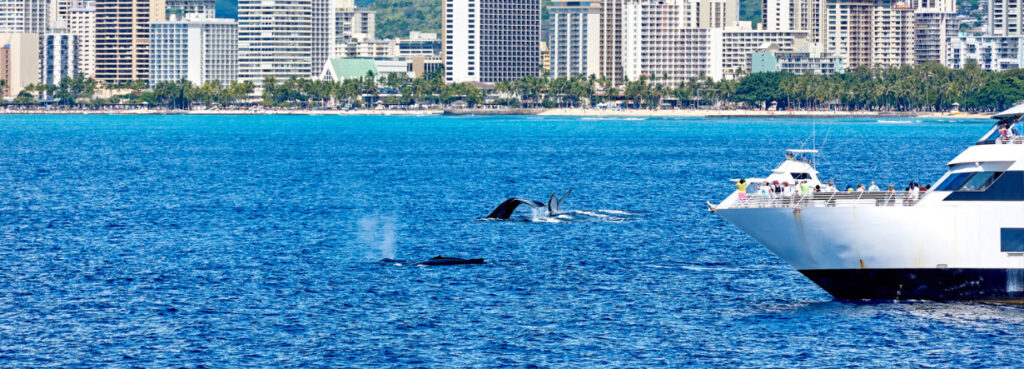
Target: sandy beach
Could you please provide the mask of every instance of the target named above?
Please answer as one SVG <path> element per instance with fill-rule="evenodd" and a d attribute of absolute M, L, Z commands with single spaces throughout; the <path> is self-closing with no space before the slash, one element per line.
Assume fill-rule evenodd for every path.
<path fill-rule="evenodd" d="M 904 118 L 944 118 L 967 119 L 988 119 L 993 113 L 960 113 L 938 112 L 883 112 L 861 111 L 788 111 L 746 110 L 710 110 L 666 109 L 659 110 L 649 109 L 594 109 L 572 108 L 557 108 L 544 111 L 537 115 L 570 116 L 635 117 L 755 117 L 778 118 L 786 117 L 801 118 L 832 118 L 855 117 Z"/>

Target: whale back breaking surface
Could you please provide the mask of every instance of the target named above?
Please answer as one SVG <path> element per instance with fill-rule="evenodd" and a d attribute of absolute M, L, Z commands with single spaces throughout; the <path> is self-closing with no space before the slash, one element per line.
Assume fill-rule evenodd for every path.
<path fill-rule="evenodd" d="M 510 198 L 497 206 L 486 218 L 489 219 L 497 219 L 506 220 L 510 218 L 514 211 L 519 205 L 524 204 L 532 208 L 542 208 L 546 205 L 537 201 L 514 198 Z"/>

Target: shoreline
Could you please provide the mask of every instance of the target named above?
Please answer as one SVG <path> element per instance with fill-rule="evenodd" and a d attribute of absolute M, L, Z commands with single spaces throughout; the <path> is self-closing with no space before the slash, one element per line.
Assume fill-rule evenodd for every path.
<path fill-rule="evenodd" d="M 486 109 L 464 109 L 384 110 L 370 109 L 348 110 L 320 110 L 316 109 L 288 110 L 259 109 L 253 110 L 189 110 L 151 109 L 99 110 L 0 110 L 0 115 L 295 115 L 332 116 L 422 116 L 445 115 L 526 115 L 580 117 L 654 117 L 677 118 L 889 118 L 897 119 L 922 118 L 957 119 L 989 119 L 993 113 L 907 112 L 846 111 L 777 111 L 755 110 L 706 110 L 672 109 L 657 110 L 641 109 L 605 109 L 563 108 L 541 109 Z"/>
<path fill-rule="evenodd" d="M 925 112 L 890 112 L 868 111 L 778 111 L 756 110 L 678 110 L 674 109 L 656 110 L 635 109 L 621 110 L 570 108 L 556 108 L 547 110 L 537 115 L 560 116 L 608 117 L 681 117 L 704 118 L 859 118 L 936 118 L 959 119 L 988 119 L 996 113 L 973 113 Z"/>

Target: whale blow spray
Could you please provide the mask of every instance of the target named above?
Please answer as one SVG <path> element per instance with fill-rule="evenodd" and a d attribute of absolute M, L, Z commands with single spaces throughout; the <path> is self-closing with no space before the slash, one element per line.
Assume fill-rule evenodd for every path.
<path fill-rule="evenodd" d="M 358 222 L 359 231 L 358 238 L 361 243 L 370 247 L 367 253 L 367 257 L 381 259 L 394 259 L 395 255 L 394 247 L 395 241 L 395 218 L 391 217 L 383 217 L 375 215 L 362 217 Z"/>

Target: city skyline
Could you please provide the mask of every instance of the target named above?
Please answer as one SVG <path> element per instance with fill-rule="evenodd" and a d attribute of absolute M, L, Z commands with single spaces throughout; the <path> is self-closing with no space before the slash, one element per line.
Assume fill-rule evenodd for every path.
<path fill-rule="evenodd" d="M 990 2 L 982 33 L 959 33 L 962 22 L 952 0 L 869 1 L 827 0 L 763 0 L 759 23 L 741 20 L 739 0 L 650 0 L 554 1 L 548 8 L 550 15 L 544 26 L 540 0 L 444 0 L 440 35 L 411 30 L 406 38 L 377 39 L 375 10 L 358 7 L 352 0 L 239 0 L 238 19 L 216 18 L 215 0 L 12 0 L 0 7 L 0 31 L 5 39 L 39 38 L 37 42 L 7 42 L 2 79 L 9 80 L 5 98 L 13 98 L 24 86 L 34 83 L 53 84 L 63 77 L 87 76 L 114 85 L 143 79 L 150 85 L 185 78 L 195 83 L 251 81 L 259 88 L 266 77 L 320 79 L 339 58 L 376 58 L 373 69 L 383 74 L 403 73 L 412 78 L 439 68 L 446 83 L 472 82 L 487 85 L 546 72 L 555 77 L 592 76 L 604 78 L 612 85 L 649 75 L 670 86 L 700 75 L 716 80 L 740 78 L 754 72 L 777 71 L 822 74 L 840 73 L 859 66 L 886 67 L 936 62 L 951 68 L 961 68 L 971 59 L 989 71 L 1019 68 L 1024 62 L 1024 49 L 1019 0 Z M 25 53 L 38 55 L 34 63 Z"/>

